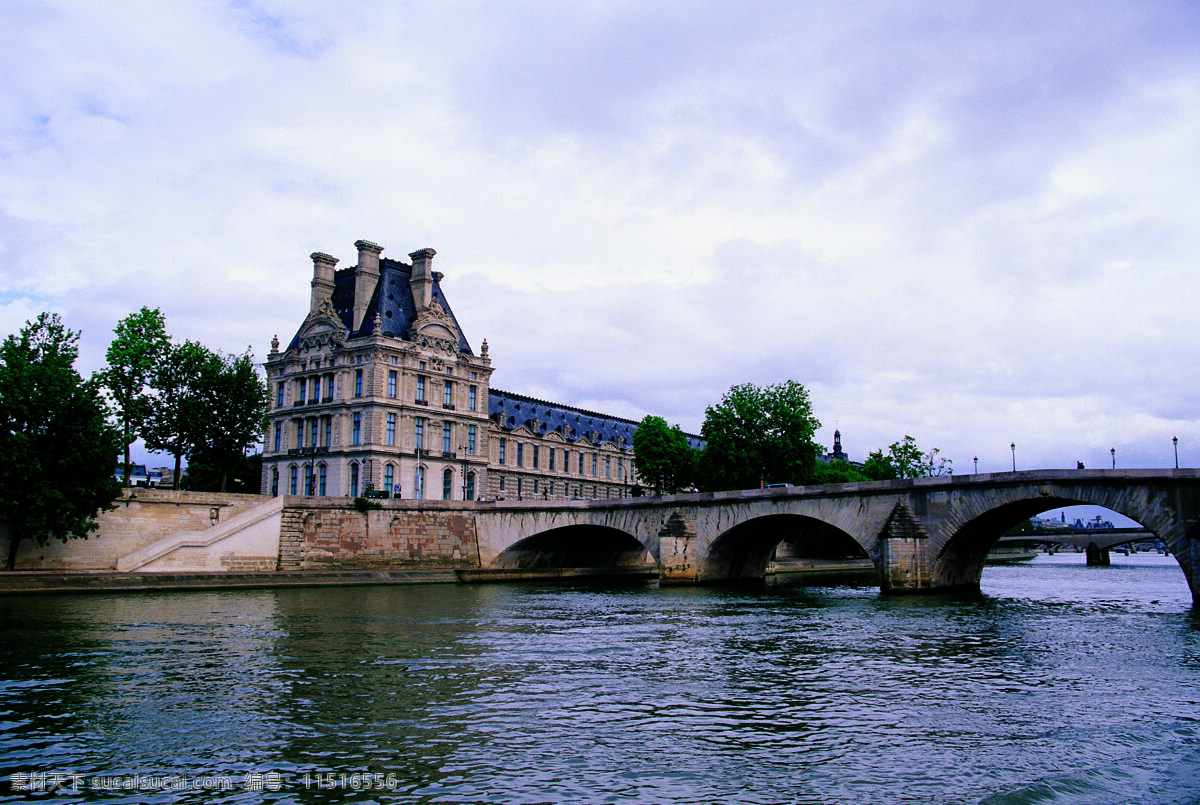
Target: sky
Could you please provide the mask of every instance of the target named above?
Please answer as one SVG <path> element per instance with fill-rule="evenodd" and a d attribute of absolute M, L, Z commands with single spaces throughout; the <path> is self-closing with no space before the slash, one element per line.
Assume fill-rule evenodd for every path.
<path fill-rule="evenodd" d="M 1193 2 L 632 2 L 34 2 L 7 0 L 0 7 L 0 329 L 9 334 L 46 309 L 82 333 L 79 369 L 100 369 L 116 321 L 145 305 L 161 309 L 173 336 L 264 359 L 273 334 L 287 342 L 307 313 L 314 250 L 356 263 L 355 239 L 377 241 L 393 259 L 433 246 L 444 292 L 476 353 L 487 338 L 497 388 L 637 420 L 652 413 L 693 433 L 731 385 L 796 380 L 807 386 L 827 450 L 836 427 L 855 460 L 909 435 L 953 461 L 954 472 L 1076 467 L 1147 467 L 1173 467 L 1176 436 L 1181 466 L 1200 466 L 1200 370 L 1189 354 L 1200 339 L 1200 5 Z"/>

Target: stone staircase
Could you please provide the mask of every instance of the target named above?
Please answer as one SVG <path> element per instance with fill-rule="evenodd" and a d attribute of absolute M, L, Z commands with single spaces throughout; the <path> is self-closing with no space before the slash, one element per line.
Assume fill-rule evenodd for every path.
<path fill-rule="evenodd" d="M 212 569 L 235 569 L 222 564 L 219 543 L 226 541 L 236 541 L 239 536 L 248 535 L 257 527 L 254 537 L 260 544 L 264 542 L 264 536 L 274 532 L 273 560 L 278 555 L 279 522 L 283 509 L 283 497 L 279 496 L 242 511 L 207 529 L 176 533 L 163 538 L 119 558 L 116 567 L 117 572 L 145 572 Z M 182 550 L 194 555 L 189 561 L 175 566 L 164 566 L 142 569 L 158 560 L 167 559 L 173 554 Z M 249 551 L 261 558 L 262 549 Z M 238 551 L 231 550 L 225 553 L 236 557 Z M 196 567 L 198 559 L 203 562 L 204 567 Z M 269 521 L 273 518 L 276 522 L 273 530 Z"/>

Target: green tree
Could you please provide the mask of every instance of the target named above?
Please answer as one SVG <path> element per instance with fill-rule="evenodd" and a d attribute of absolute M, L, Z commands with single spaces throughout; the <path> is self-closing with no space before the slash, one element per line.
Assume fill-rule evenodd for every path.
<path fill-rule="evenodd" d="M 673 493 L 694 481 L 695 463 L 695 452 L 688 443 L 686 435 L 678 425 L 671 426 L 661 417 L 647 415 L 639 424 L 632 438 L 635 457 L 635 469 L 640 480 L 650 485 L 660 493 Z"/>
<path fill-rule="evenodd" d="M 918 446 L 913 436 L 906 435 L 904 439 L 890 445 L 887 456 L 878 450 L 871 453 L 864 465 L 863 471 L 871 480 L 886 480 L 948 475 L 953 473 L 952 460 L 939 457 L 940 451 L 937 447 L 925 452 Z"/>
<path fill-rule="evenodd" d="M 148 390 L 154 370 L 170 346 L 170 340 L 165 328 L 165 318 L 159 310 L 142 307 L 140 311 L 129 315 L 119 322 L 114 330 L 115 335 L 106 352 L 107 365 L 100 376 L 112 402 L 124 441 L 123 483 L 129 485 L 131 459 L 129 446 L 140 436 L 150 415 L 152 403 Z"/>
<path fill-rule="evenodd" d="M 869 480 L 868 476 L 855 467 L 845 461 L 836 460 L 828 462 L 817 462 L 812 480 L 816 483 L 823 484 L 848 483 Z"/>
<path fill-rule="evenodd" d="M 19 545 L 27 538 L 42 546 L 51 540 L 85 539 L 97 526 L 98 512 L 111 509 L 120 490 L 111 473 L 121 451 L 121 434 L 110 424 L 97 377 L 84 381 L 75 369 L 79 334 L 65 328 L 57 314 L 42 313 L 15 335 L 9 335 L 0 347 L 0 480 L 0 518 L 8 531 L 9 545 L 6 568 L 13 570 Z"/>
<path fill-rule="evenodd" d="M 226 492 L 228 479 L 235 476 L 245 465 L 247 448 L 261 440 L 269 404 L 268 388 L 255 369 L 253 356 L 249 350 L 239 356 L 217 356 L 217 360 L 207 362 L 202 376 L 200 397 L 204 403 L 203 413 L 193 434 L 189 460 L 198 460 L 220 471 L 220 492 Z"/>
<path fill-rule="evenodd" d="M 700 458 L 705 487 L 710 490 L 755 488 L 766 482 L 806 483 L 813 478 L 819 448 L 812 439 L 820 424 L 813 414 L 807 389 L 799 382 L 790 379 L 784 383 L 762 387 L 747 383 L 732 387 L 717 405 L 708 407 L 701 434 L 707 443 Z"/>
<path fill-rule="evenodd" d="M 209 398 L 205 390 L 206 381 L 220 372 L 221 359 L 201 344 L 189 340 L 180 345 L 170 344 L 150 377 L 155 399 L 142 436 L 148 449 L 155 452 L 166 452 L 174 457 L 174 479 L 181 479 L 182 460 L 193 455 L 202 441 Z"/>

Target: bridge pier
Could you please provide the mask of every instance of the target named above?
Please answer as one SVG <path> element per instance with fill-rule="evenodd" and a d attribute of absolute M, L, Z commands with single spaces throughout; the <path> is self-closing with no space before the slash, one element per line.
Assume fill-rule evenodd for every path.
<path fill-rule="evenodd" d="M 659 575 L 660 585 L 689 585 L 698 583 L 699 573 L 699 537 L 693 525 L 679 513 L 675 512 L 668 519 L 658 533 L 659 543 Z"/>
<path fill-rule="evenodd" d="M 1090 542 L 1086 549 L 1086 565 L 1090 567 L 1093 566 L 1109 566 L 1111 563 L 1110 553 L 1108 548 L 1101 548 L 1094 542 Z"/>

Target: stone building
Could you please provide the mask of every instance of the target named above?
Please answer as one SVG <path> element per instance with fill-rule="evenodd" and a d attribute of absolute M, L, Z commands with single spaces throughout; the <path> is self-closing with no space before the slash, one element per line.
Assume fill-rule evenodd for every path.
<path fill-rule="evenodd" d="M 433 248 L 410 253 L 411 263 L 381 257 L 382 247 L 360 239 L 357 265 L 336 271 L 337 258 L 314 252 L 309 314 L 285 348 L 276 337 L 265 365 L 272 399 L 263 455 L 262 493 L 356 497 L 371 490 L 407 498 L 470 500 L 484 497 L 605 498 L 622 496 L 633 483 L 632 435 L 637 423 L 490 388 L 492 365 L 486 340 L 474 353 L 441 289 L 442 274 L 432 270 Z"/>

